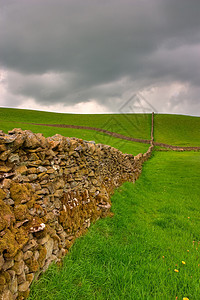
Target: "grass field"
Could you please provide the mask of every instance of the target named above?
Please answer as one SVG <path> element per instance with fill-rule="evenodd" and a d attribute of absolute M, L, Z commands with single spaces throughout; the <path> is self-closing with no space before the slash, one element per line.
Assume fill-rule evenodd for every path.
<path fill-rule="evenodd" d="M 53 128 L 49 129 L 43 127 L 24 124 L 22 122 L 34 123 L 57 124 L 65 124 L 87 126 L 101 128 L 135 138 L 150 139 L 151 123 L 151 114 L 101 114 L 93 115 L 63 114 L 38 111 L 6 108 L 0 108 L 0 128 L 6 132 L 15 127 L 19 127 L 23 129 L 29 129 L 35 132 L 43 132 L 45 136 L 52 135 L 58 131 L 63 135 L 80 137 L 85 135 L 88 139 L 93 140 L 96 135 L 95 133 L 89 130 L 82 132 L 69 129 L 62 130 Z M 173 115 L 155 114 L 155 120 L 154 133 L 155 141 L 158 142 L 179 146 L 200 146 L 200 117 L 195 117 L 179 115 Z M 103 139 L 108 140 L 104 134 Z"/>
<path fill-rule="evenodd" d="M 95 115 L 89 114 L 66 114 L 37 111 L 5 108 L 0 108 L 0 114 L 1 118 L 0 125 L 2 127 L 10 128 L 11 124 L 7 123 L 12 120 L 15 124 L 19 123 L 17 126 L 21 127 L 21 122 L 37 123 L 54 124 L 62 124 L 86 126 L 101 128 L 121 134 L 132 137 L 146 139 L 150 139 L 151 125 L 151 114 L 99 114 Z"/>
<path fill-rule="evenodd" d="M 154 119 L 154 137 L 156 142 L 164 143 L 177 146 L 200 146 L 200 117 L 196 117 L 177 115 L 171 115 L 155 114 Z"/>
<path fill-rule="evenodd" d="M 125 153 L 129 153 L 135 155 L 139 153 L 144 153 L 148 150 L 149 144 L 144 144 L 135 142 L 127 141 L 104 134 L 103 133 L 91 130 L 87 130 L 66 128 L 61 128 L 42 126 L 33 125 L 25 124 L 20 124 L 13 122 L 5 122 L 2 127 L 2 123 L 0 120 L 0 129 L 4 128 L 3 129 L 4 132 L 7 132 L 12 129 L 18 127 L 24 130 L 30 130 L 33 132 L 37 133 L 41 132 L 46 137 L 52 136 L 56 134 L 60 134 L 64 136 L 71 137 L 75 137 L 80 138 L 86 140 L 92 140 L 96 142 L 97 143 L 102 143 L 117 148 L 121 151 Z"/>
<path fill-rule="evenodd" d="M 129 153 L 135 155 L 146 152 L 149 146 L 148 144 L 144 144 L 133 142 L 131 142 L 109 136 L 103 133 L 91 130 L 64 128 L 49 127 L 33 125 L 24 123 L 62 124 L 78 125 L 103 128 L 109 131 L 120 133 L 129 136 L 136 136 L 137 138 L 150 139 L 150 133 L 151 119 L 150 115 L 139 115 L 132 117 L 130 121 L 128 115 L 127 118 L 123 115 L 84 115 L 51 113 L 47 112 L 14 109 L 4 108 L 0 108 L 0 129 L 6 132 L 16 127 L 25 130 L 30 130 L 36 133 L 42 132 L 45 137 L 52 136 L 57 133 L 64 136 L 81 138 L 85 140 L 93 140 L 97 143 L 101 143 L 109 145 L 116 148 L 125 153 Z M 138 132 L 138 125 L 140 129 Z"/>
<path fill-rule="evenodd" d="M 43 299 L 47 300 L 98 299 L 107 299 L 120 300 L 124 299 L 139 300 L 148 300 L 152 299 L 163 300 L 182 299 L 187 296 L 190 300 L 198 300 L 200 293 L 200 208 L 200 156 L 199 152 L 167 152 L 163 153 L 158 152 L 144 165 L 143 172 L 140 178 L 135 184 L 127 183 L 117 190 L 112 198 L 114 217 L 100 220 L 93 225 L 86 236 L 79 238 L 71 249 L 70 253 L 64 260 L 63 267 L 59 270 L 54 264 L 46 273 L 32 288 L 29 300 Z"/>

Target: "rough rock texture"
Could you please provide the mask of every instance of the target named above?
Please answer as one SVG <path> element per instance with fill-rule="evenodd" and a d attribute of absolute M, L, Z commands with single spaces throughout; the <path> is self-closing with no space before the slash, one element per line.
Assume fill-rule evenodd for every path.
<path fill-rule="evenodd" d="M 14 129 L 7 134 L 0 131 L 0 299 L 27 299 L 31 282 L 47 269 L 52 261 L 59 262 L 66 253 L 76 237 L 82 235 L 93 221 L 108 214 L 111 206 L 110 197 L 116 187 L 120 186 L 125 181 L 135 181 L 140 175 L 142 168 L 142 163 L 150 157 L 153 145 L 145 154 L 140 154 L 134 157 L 109 146 L 89 142 L 74 138 L 68 138 L 58 135 L 48 138 L 39 133 L 35 134 L 30 131 L 18 129 Z"/>

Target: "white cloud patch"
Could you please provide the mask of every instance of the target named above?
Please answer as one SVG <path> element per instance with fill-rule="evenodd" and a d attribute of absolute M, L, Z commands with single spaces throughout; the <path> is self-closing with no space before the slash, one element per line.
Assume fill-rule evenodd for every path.
<path fill-rule="evenodd" d="M 41 105 L 39 106 L 39 110 L 46 111 L 56 112 L 63 113 L 74 113 L 85 114 L 83 113 L 92 114 L 105 113 L 107 112 L 107 108 L 105 106 L 98 104 L 96 100 L 92 99 L 86 102 L 80 102 L 74 105 L 69 106 L 61 104 L 45 105 Z M 38 104 L 33 100 L 31 99 L 26 100 L 26 101 L 21 103 L 17 108 L 21 108 L 28 109 L 38 110 Z"/>

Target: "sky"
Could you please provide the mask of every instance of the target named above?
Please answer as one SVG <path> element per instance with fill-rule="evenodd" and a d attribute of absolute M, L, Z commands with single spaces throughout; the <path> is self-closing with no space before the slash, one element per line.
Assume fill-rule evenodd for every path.
<path fill-rule="evenodd" d="M 200 116 L 200 0 L 0 0 L 0 106 L 61 112 L 84 113 L 92 113 L 157 112 Z"/>

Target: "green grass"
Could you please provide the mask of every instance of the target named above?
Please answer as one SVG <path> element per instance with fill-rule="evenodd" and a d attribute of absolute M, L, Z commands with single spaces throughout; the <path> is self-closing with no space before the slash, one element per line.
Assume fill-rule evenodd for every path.
<path fill-rule="evenodd" d="M 15 123 L 19 123 L 18 127 L 22 127 L 21 126 L 20 122 L 40 123 L 53 124 L 67 124 L 74 125 L 87 126 L 106 129 L 106 130 L 133 137 L 138 138 L 146 139 L 150 139 L 151 125 L 151 114 L 98 114 L 94 115 L 90 114 L 67 114 L 44 112 L 40 111 L 28 110 L 5 108 L 0 108 L 0 126 L 4 129 L 10 126 L 5 124 L 11 120 Z"/>
<path fill-rule="evenodd" d="M 116 191 L 112 198 L 114 217 L 100 220 L 92 225 L 87 235 L 78 239 L 64 260 L 63 266 L 60 270 L 54 265 L 43 275 L 37 283 L 32 286 L 31 293 L 29 300 L 62 300 L 83 299 L 98 300 L 102 299 L 125 300 L 148 300 L 152 299 L 163 300 L 182 299 L 187 296 L 190 300 L 198 300 L 200 293 L 200 250 L 199 246 L 200 234 L 200 152 L 168 152 L 162 153 L 156 152 L 150 160 L 144 165 L 143 172 L 140 178 L 135 184 L 126 183 Z M 173 270 L 179 270 L 178 274 Z M 185 266 L 182 261 L 186 262 Z"/>
<path fill-rule="evenodd" d="M 173 115 L 155 114 L 154 123 L 154 135 L 155 141 L 167 144 L 178 146 L 200 146 L 200 117 L 195 117 L 179 115 Z"/>
<path fill-rule="evenodd" d="M 145 153 L 150 145 L 149 144 L 145 144 L 128 141 L 117 138 L 112 137 L 100 132 L 95 131 L 91 130 L 73 129 L 69 128 L 60 128 L 44 126 L 40 126 L 27 124 L 22 124 L 14 122 L 4 122 L 4 123 L 0 121 L 0 129 L 6 132 L 14 128 L 19 127 L 24 130 L 30 130 L 35 133 L 42 133 L 46 137 L 52 136 L 56 134 L 60 134 L 67 137 L 73 137 L 80 138 L 86 140 L 92 140 L 98 143 L 109 145 L 116 148 L 125 153 L 136 155 L 139 153 Z"/>
<path fill-rule="evenodd" d="M 24 128 L 31 125 L 22 125 L 22 122 L 56 124 L 68 124 L 94 127 L 101 128 L 135 138 L 150 139 L 151 123 L 151 114 L 99 114 L 95 115 L 71 114 L 65 114 L 28 110 L 5 108 L 0 108 L 0 129 L 6 131 L 12 129 L 13 125 Z M 180 146 L 200 146 L 200 117 L 195 117 L 179 115 L 173 115 L 155 114 L 155 130 L 154 128 L 155 141 Z"/>

